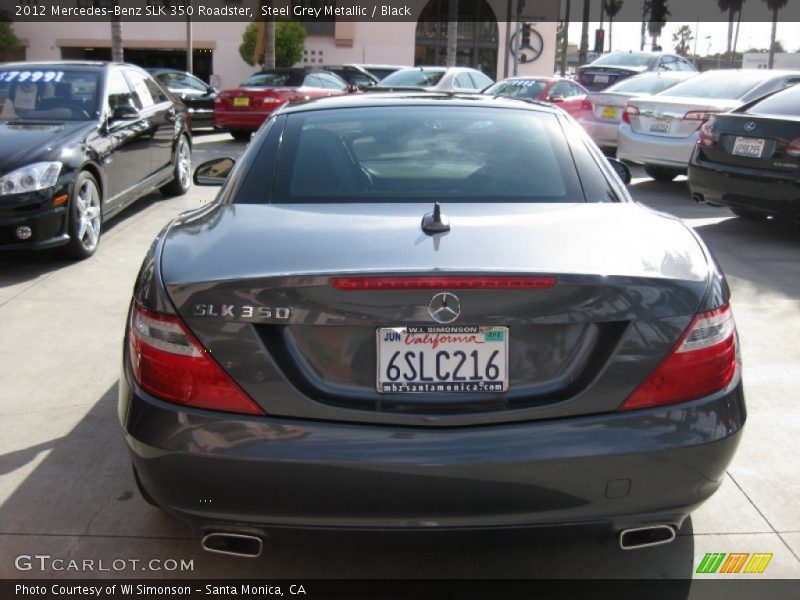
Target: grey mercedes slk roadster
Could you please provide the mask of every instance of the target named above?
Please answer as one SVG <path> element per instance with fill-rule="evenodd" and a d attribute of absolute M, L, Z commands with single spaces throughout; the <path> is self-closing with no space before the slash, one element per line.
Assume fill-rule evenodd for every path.
<path fill-rule="evenodd" d="M 557 109 L 533 102 L 452 95 L 383 94 L 328 99 L 284 107 L 263 125 L 240 160 L 216 159 L 197 168 L 195 183 L 223 185 L 215 203 L 177 217 L 160 233 L 145 259 L 135 287 L 125 338 L 119 414 L 143 497 L 193 526 L 211 551 L 256 557 L 269 530 L 277 528 L 418 529 L 599 524 L 616 531 L 623 549 L 670 542 L 689 513 L 717 489 L 737 447 L 746 415 L 737 337 L 724 276 L 702 241 L 678 219 L 633 203 L 620 177 L 630 176 L 623 164 L 609 162 L 569 116 Z"/>

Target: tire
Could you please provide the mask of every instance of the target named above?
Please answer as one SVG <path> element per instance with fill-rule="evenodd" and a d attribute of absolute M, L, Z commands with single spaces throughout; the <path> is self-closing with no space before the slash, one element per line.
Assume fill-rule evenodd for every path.
<path fill-rule="evenodd" d="M 181 134 L 176 145 L 172 181 L 160 188 L 161 193 L 167 197 L 172 197 L 184 195 L 188 191 L 191 186 L 191 146 L 187 134 Z"/>
<path fill-rule="evenodd" d="M 229 131 L 230 135 L 235 139 L 239 141 L 249 141 L 251 137 L 252 132 L 248 130 L 234 129 Z"/>
<path fill-rule="evenodd" d="M 731 211 L 736 215 L 744 219 L 752 221 L 767 221 L 767 215 L 762 213 L 745 209 L 729 207 Z"/>
<path fill-rule="evenodd" d="M 68 226 L 69 242 L 63 248 L 63 253 L 69 258 L 79 260 L 87 259 L 94 254 L 99 244 L 102 226 L 102 198 L 98 184 L 94 177 L 88 171 L 81 171 L 76 177 L 68 207 Z"/>
<path fill-rule="evenodd" d="M 644 169 L 648 176 L 657 181 L 662 182 L 672 182 L 680 173 L 680 171 L 667 167 L 663 167 L 651 165 L 645 165 Z"/>

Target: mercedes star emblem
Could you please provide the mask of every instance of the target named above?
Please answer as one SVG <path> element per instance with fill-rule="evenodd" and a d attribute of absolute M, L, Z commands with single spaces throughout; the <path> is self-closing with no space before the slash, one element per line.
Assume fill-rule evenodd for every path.
<path fill-rule="evenodd" d="M 450 323 L 454 321 L 460 316 L 461 310 L 460 302 L 457 296 L 448 292 L 443 292 L 434 295 L 430 302 L 428 309 L 431 316 L 436 322 L 444 324 Z"/>

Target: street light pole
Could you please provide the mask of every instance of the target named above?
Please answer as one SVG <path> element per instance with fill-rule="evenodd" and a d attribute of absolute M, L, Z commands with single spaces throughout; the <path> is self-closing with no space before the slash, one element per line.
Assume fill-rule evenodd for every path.
<path fill-rule="evenodd" d="M 187 18 L 186 27 L 186 71 L 193 75 L 193 31 L 191 18 L 187 10 L 186 20 Z M 187 5 L 189 8 L 191 5 L 191 0 L 188 0 Z"/>

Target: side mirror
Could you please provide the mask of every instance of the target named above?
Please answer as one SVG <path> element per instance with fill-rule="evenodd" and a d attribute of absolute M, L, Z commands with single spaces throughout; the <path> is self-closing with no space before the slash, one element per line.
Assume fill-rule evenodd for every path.
<path fill-rule="evenodd" d="M 607 158 L 608 162 L 617 174 L 622 182 L 627 185 L 631 182 L 632 176 L 630 168 L 623 162 L 617 159 L 613 158 Z"/>
<path fill-rule="evenodd" d="M 196 169 L 193 176 L 194 184 L 200 186 L 220 186 L 224 184 L 235 163 L 234 158 L 222 157 L 201 163 Z"/>
<path fill-rule="evenodd" d="M 139 118 L 139 111 L 135 107 L 128 105 L 121 105 L 114 107 L 111 117 L 111 121 L 116 121 L 133 120 Z"/>
<path fill-rule="evenodd" d="M 559 103 L 564 101 L 564 97 L 561 95 L 556 95 L 558 94 L 549 96 L 548 101 L 554 103 Z"/>

